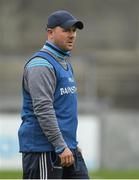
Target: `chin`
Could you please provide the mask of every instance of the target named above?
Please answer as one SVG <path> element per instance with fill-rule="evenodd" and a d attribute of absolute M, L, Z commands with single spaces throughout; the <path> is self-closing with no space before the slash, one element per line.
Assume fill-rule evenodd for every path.
<path fill-rule="evenodd" d="M 72 47 L 68 47 L 67 50 L 70 51 L 74 48 Z"/>
<path fill-rule="evenodd" d="M 60 49 L 63 49 L 65 51 L 71 51 L 73 48 L 73 46 L 67 46 L 63 48 Z"/>
<path fill-rule="evenodd" d="M 71 51 L 72 49 L 73 48 L 69 48 L 65 51 Z"/>

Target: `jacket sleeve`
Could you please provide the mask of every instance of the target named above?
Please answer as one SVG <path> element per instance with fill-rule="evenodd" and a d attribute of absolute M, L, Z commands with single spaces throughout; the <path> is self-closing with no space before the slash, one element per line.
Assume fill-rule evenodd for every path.
<path fill-rule="evenodd" d="M 53 108 L 54 95 L 56 84 L 56 78 L 53 66 L 48 62 L 44 60 L 46 62 L 40 64 L 40 65 L 36 63 L 31 63 L 25 68 L 24 75 L 24 86 L 26 90 L 30 93 L 32 100 L 33 104 L 34 112 L 44 133 L 47 137 L 50 143 L 55 147 L 55 151 L 58 152 L 63 149 L 67 146 L 60 131 L 55 113 L 54 106 Z"/>

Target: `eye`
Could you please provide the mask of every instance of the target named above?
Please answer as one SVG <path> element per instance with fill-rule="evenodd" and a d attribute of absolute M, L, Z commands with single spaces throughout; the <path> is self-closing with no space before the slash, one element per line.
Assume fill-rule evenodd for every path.
<path fill-rule="evenodd" d="M 73 32 L 76 32 L 78 30 L 75 28 L 74 27 Z"/>

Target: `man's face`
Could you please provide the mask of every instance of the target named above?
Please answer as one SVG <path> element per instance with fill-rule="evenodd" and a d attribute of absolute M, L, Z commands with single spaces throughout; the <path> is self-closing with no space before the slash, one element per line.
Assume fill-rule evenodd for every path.
<path fill-rule="evenodd" d="M 66 30 L 58 26 L 59 27 L 56 27 L 53 29 L 48 30 L 48 40 L 50 40 L 57 46 L 61 49 L 65 51 L 70 51 L 72 50 L 75 43 L 76 35 L 76 28 L 74 27 L 70 27 L 72 28 L 66 29 Z"/>

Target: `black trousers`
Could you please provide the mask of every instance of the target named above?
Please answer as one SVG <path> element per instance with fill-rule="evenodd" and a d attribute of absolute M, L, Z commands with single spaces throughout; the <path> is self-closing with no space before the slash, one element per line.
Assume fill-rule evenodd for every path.
<path fill-rule="evenodd" d="M 81 153 L 76 149 L 77 150 L 72 150 L 75 160 L 74 164 L 68 167 L 62 167 L 60 164 L 60 159 L 58 155 L 54 152 L 36 153 L 23 153 L 23 161 L 22 159 L 23 165 L 23 179 L 89 179 L 88 172 L 83 158 Z"/>

